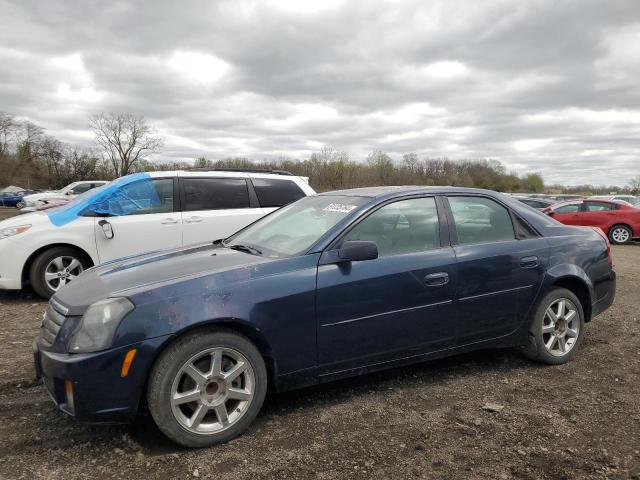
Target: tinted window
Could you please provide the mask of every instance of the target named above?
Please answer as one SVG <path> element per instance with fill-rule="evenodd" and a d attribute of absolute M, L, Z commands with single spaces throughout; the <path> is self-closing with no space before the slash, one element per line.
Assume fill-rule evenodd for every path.
<path fill-rule="evenodd" d="M 429 250 L 440 246 L 437 210 L 434 198 L 420 198 L 418 199 L 404 200 L 384 206 L 364 219 L 347 234 L 344 240 L 360 240 L 376 242 L 380 256 L 384 256 Z"/>
<path fill-rule="evenodd" d="M 85 184 L 81 184 L 74 187 L 71 191 L 72 194 L 78 194 L 83 193 L 91 189 L 92 188 L 92 184 L 87 183 Z"/>
<path fill-rule="evenodd" d="M 293 202 L 305 196 L 304 192 L 300 188 L 293 180 L 276 179 L 252 178 L 252 182 L 258 198 L 261 207 L 279 207 Z"/>
<path fill-rule="evenodd" d="M 574 203 L 566 205 L 553 209 L 557 213 L 572 213 L 579 212 L 580 208 L 580 203 Z"/>
<path fill-rule="evenodd" d="M 609 203 L 603 202 L 584 202 L 586 207 L 586 211 L 591 212 L 598 211 L 602 211 L 615 210 L 616 206 L 617 205 Z"/>
<path fill-rule="evenodd" d="M 458 242 L 462 244 L 469 244 L 510 240 L 515 239 L 513 225 L 508 210 L 493 200 L 481 197 L 448 197 L 457 230 Z"/>
<path fill-rule="evenodd" d="M 249 208 L 249 195 L 246 180 L 241 178 L 183 178 L 183 185 L 185 202 L 184 211 L 231 209 Z"/>
<path fill-rule="evenodd" d="M 145 179 L 119 188 L 92 206 L 92 210 L 98 214 L 104 214 L 118 216 L 173 212 L 173 179 Z"/>

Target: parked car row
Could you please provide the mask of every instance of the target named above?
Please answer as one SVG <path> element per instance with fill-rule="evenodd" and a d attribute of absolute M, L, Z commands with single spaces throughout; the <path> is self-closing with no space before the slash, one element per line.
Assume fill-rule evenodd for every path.
<path fill-rule="evenodd" d="M 29 212 L 61 205 L 67 203 L 77 196 L 90 190 L 99 187 L 109 182 L 106 181 L 80 181 L 74 182 L 59 190 L 40 192 L 24 196 L 21 202 L 16 205 L 20 209 L 25 212 Z"/>

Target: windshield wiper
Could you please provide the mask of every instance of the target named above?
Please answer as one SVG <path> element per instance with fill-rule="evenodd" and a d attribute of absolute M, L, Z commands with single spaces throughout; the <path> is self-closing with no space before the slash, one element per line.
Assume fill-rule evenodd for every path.
<path fill-rule="evenodd" d="M 235 250 L 241 251 L 254 255 L 262 255 L 262 252 L 258 249 L 257 248 L 246 245 L 239 244 L 235 244 L 228 247 L 229 248 Z"/>

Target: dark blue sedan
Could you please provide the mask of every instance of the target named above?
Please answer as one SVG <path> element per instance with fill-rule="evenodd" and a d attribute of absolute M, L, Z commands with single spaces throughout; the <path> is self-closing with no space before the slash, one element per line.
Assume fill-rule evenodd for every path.
<path fill-rule="evenodd" d="M 0 192 L 0 206 L 11 207 L 16 207 L 20 208 L 24 197 L 25 196 L 36 192 L 32 190 L 24 190 L 26 191 L 8 192 Z"/>
<path fill-rule="evenodd" d="M 268 386 L 284 390 L 482 348 L 519 347 L 530 358 L 548 364 L 561 364 L 573 358 L 583 337 L 585 324 L 612 304 L 615 293 L 615 279 L 608 241 L 599 229 L 565 226 L 512 198 L 489 191 L 459 188 L 380 187 L 332 192 L 305 198 L 272 213 L 225 240 L 123 259 L 91 269 L 52 297 L 43 320 L 41 334 L 34 342 L 36 370 L 60 410 L 88 422 L 131 422 L 145 403 L 159 428 L 174 441 L 195 448 L 227 441 L 245 430 L 260 410 Z"/>

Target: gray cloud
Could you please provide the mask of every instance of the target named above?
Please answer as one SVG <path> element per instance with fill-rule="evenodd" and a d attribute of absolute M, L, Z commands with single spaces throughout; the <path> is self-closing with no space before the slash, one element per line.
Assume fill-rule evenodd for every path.
<path fill-rule="evenodd" d="M 640 150 L 640 91 L 636 86 L 640 73 L 640 5 L 636 0 L 609 2 L 536 0 L 528 2 L 492 1 L 425 1 L 267 0 L 98 2 L 94 1 L 41 2 L 36 0 L 0 1 L 3 20 L 0 35 L 0 108 L 38 123 L 66 142 L 91 143 L 86 118 L 99 111 L 125 111 L 143 114 L 166 138 L 166 149 L 158 159 L 188 159 L 203 155 L 213 158 L 236 155 L 264 158 L 283 155 L 304 157 L 326 143 L 359 159 L 379 148 L 398 158 L 405 153 L 454 158 L 496 158 L 516 172 L 540 171 L 548 182 L 624 184 L 637 173 Z"/>

